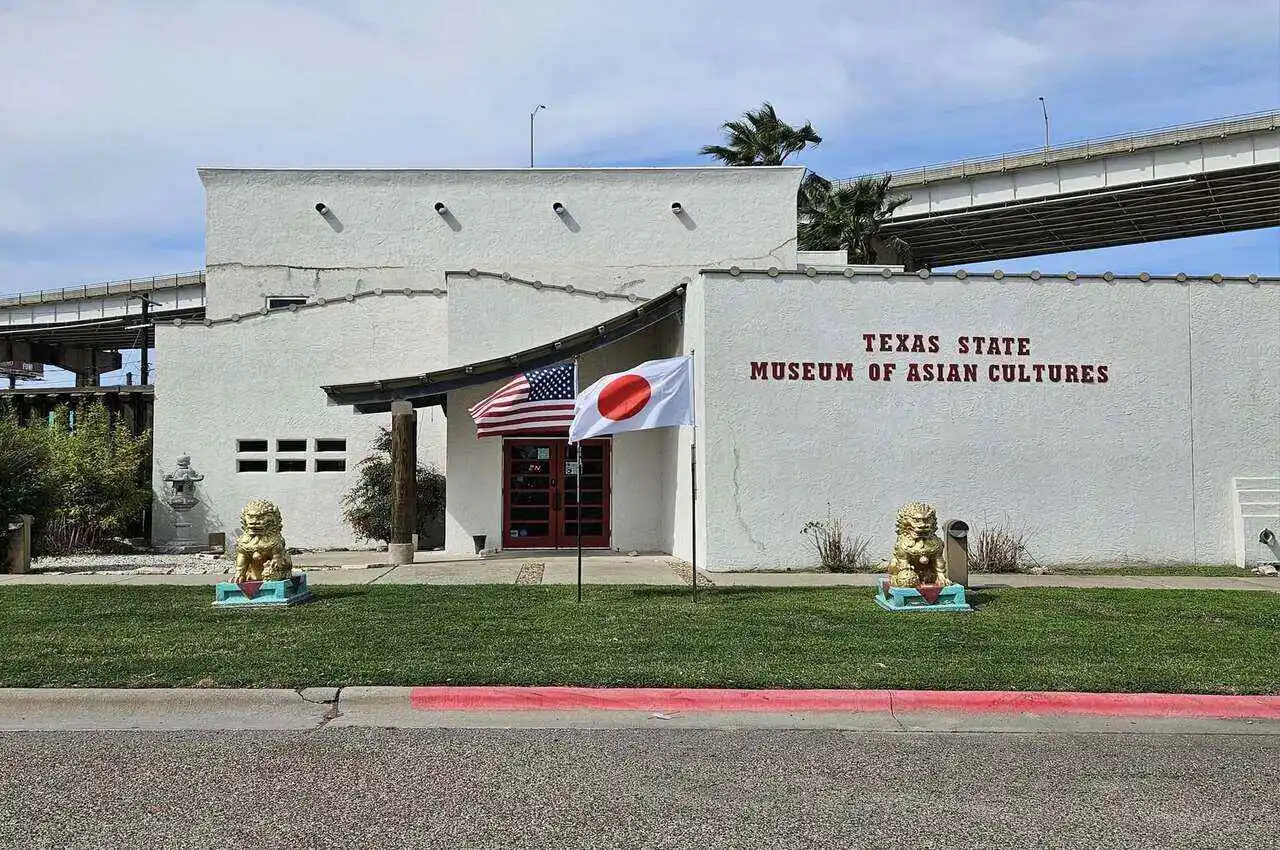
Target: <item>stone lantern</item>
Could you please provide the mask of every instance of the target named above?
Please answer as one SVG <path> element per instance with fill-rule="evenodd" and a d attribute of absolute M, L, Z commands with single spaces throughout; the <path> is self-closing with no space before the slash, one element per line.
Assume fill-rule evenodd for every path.
<path fill-rule="evenodd" d="M 200 502 L 195 495 L 196 485 L 206 477 L 192 469 L 189 455 L 184 454 L 177 459 L 175 471 L 165 475 L 163 479 L 170 491 L 163 501 L 173 510 L 173 521 L 174 537 L 166 547 L 166 551 L 173 553 L 186 553 L 200 551 L 204 548 L 196 543 L 191 534 L 192 524 L 188 517 L 189 512 Z"/>

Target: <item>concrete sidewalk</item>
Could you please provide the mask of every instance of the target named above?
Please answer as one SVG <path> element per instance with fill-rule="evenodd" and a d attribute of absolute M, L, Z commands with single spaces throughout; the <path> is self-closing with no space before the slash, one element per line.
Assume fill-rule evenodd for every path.
<path fill-rule="evenodd" d="M 385 552 L 331 552 L 294 555 L 295 567 L 306 572 L 312 585 L 426 584 L 439 585 L 509 584 L 533 584 L 562 585 L 576 583 L 576 553 L 556 552 L 508 552 L 482 557 L 420 551 L 414 564 L 399 566 L 385 564 Z M 1240 576 L 1129 576 L 1104 573 L 1085 575 L 971 574 L 969 586 L 973 588 L 1035 587 L 1163 589 L 1218 589 L 1280 592 L 1280 579 L 1253 575 L 1242 570 Z M 589 553 L 583 559 L 583 583 L 688 586 L 688 565 L 668 554 Z M 118 571 L 108 573 L 53 573 L 0 574 L 0 587 L 31 584 L 54 585 L 210 585 L 227 578 L 224 574 L 134 574 Z M 699 585 L 727 587 L 874 587 L 878 575 L 811 572 L 698 572 Z"/>

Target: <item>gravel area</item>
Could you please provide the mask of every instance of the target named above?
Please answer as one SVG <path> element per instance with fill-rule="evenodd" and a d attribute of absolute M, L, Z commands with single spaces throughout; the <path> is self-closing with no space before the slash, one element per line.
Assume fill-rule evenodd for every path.
<path fill-rule="evenodd" d="M 693 581 L 693 570 L 691 564 L 681 560 L 671 560 L 666 563 L 671 569 L 686 585 L 692 585 Z M 715 587 L 715 582 L 709 578 L 705 572 L 698 570 L 698 581 L 700 586 L 709 587 Z"/>
<path fill-rule="evenodd" d="M 533 585 L 542 584 L 545 571 L 545 564 L 540 562 L 525 562 L 521 566 L 515 582 L 518 585 Z"/>
<path fill-rule="evenodd" d="M 37 558 L 32 561 L 32 572 L 48 574 L 153 575 L 185 575 L 218 574 L 226 572 L 231 567 L 231 561 L 221 556 L 198 554 L 151 554 L 62 556 Z"/>
<path fill-rule="evenodd" d="M 557 850 L 623 848 L 824 848 L 869 847 L 1072 850 L 1080 848 L 1264 848 L 1280 842 L 1274 790 L 1280 780 L 1280 737 L 1211 735 L 899 734 L 741 730 L 324 730 L 314 733 L 16 733 L 0 735 L 0 846 L 31 848 L 483 848 Z"/>

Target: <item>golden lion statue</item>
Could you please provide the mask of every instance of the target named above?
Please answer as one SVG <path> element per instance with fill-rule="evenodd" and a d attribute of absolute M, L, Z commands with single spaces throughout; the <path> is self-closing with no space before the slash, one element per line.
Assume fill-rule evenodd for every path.
<path fill-rule="evenodd" d="M 915 501 L 903 507 L 897 514 L 897 537 L 888 567 L 891 586 L 915 588 L 924 585 L 949 585 L 943 554 L 943 542 L 937 534 L 937 521 L 935 508 Z"/>
<path fill-rule="evenodd" d="M 247 504 L 240 515 L 243 532 L 236 540 L 236 582 L 267 580 L 284 580 L 291 578 L 293 565 L 282 534 L 282 518 L 279 508 L 268 500 L 254 500 Z"/>

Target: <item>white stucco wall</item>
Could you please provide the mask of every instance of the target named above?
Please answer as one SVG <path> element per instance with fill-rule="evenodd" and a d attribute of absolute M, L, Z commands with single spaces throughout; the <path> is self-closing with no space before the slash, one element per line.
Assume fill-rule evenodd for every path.
<path fill-rule="evenodd" d="M 207 200 L 208 307 L 211 315 L 258 310 L 265 296 L 283 284 L 324 295 L 345 294 L 346 278 L 438 283 L 444 270 L 475 268 L 551 280 L 589 272 L 591 288 L 654 293 L 703 266 L 737 265 L 795 267 L 795 198 L 803 168 L 760 168 L 437 170 L 267 170 L 201 169 Z M 315 203 L 325 203 L 331 214 L 326 218 L 316 212 Z M 445 203 L 450 213 L 443 217 L 433 209 L 436 202 Z M 555 201 L 567 208 L 563 217 L 551 210 Z M 674 216 L 671 203 L 679 202 L 685 212 Z"/>
<path fill-rule="evenodd" d="M 532 289 L 489 277 L 446 276 L 446 271 L 473 268 L 585 290 L 647 297 L 694 280 L 704 266 L 726 265 L 795 267 L 795 198 L 803 168 L 428 170 L 200 170 L 206 191 L 207 314 L 219 323 L 157 330 L 156 487 L 178 453 L 191 452 L 194 465 L 208 476 L 201 489 L 208 513 L 195 528 L 198 539 L 211 530 L 234 533 L 239 509 L 249 498 L 266 497 L 281 503 L 291 544 L 306 547 L 359 545 L 341 520 L 337 502 L 354 479 L 354 467 L 386 415 L 355 416 L 348 408 L 328 408 L 319 386 L 420 373 L 506 353 L 575 331 L 635 306 L 636 302 Z M 484 475 L 459 471 L 449 482 L 452 545 L 459 545 L 460 532 L 500 511 L 498 458 L 488 465 L 470 430 L 468 393 L 451 400 L 449 465 L 475 463 Z M 348 473 L 234 473 L 237 437 L 348 437 Z M 655 477 L 646 475 L 633 508 L 616 495 L 630 519 L 614 522 L 617 544 L 624 548 L 669 547 L 670 511 Z M 584 375 L 632 366 L 631 355 L 662 356 L 679 344 L 650 339 L 634 351 L 623 344 L 584 361 Z M 445 466 L 445 425 L 438 408 L 419 414 L 419 458 Z M 324 299 L 325 305 L 285 314 L 256 315 L 269 295 Z M 615 476 L 635 464 L 646 472 L 644 442 L 668 439 L 645 435 L 615 455 Z M 154 539 L 166 540 L 171 530 L 158 504 Z M 345 296 L 377 289 L 384 293 L 347 302 Z M 441 294 L 398 295 L 405 287 Z M 437 201 L 447 204 L 447 217 L 433 210 Z M 551 210 L 556 201 L 566 206 L 566 216 Z"/>
<path fill-rule="evenodd" d="M 665 433 L 668 451 L 673 455 L 675 488 L 671 494 L 668 513 L 672 528 L 672 553 L 687 560 L 696 558 L 700 570 L 707 564 L 707 503 L 705 497 L 708 478 L 708 451 L 714 440 L 722 438 L 722 424 L 708 419 L 707 396 L 705 392 L 709 347 L 713 341 L 706 333 L 706 293 L 705 278 L 701 276 L 686 291 L 686 303 L 679 350 L 671 354 L 693 355 L 694 359 L 695 403 L 695 428 L 666 429 Z M 697 442 L 697 472 L 695 481 L 692 460 L 695 438 Z M 692 491 L 696 483 L 697 499 L 695 504 Z M 694 525 L 698 528 L 695 551 Z"/>
<path fill-rule="evenodd" d="M 153 480 L 159 490 L 179 453 L 190 453 L 193 466 L 207 477 L 198 490 L 203 503 L 194 513 L 196 540 L 219 531 L 235 536 L 242 505 L 255 498 L 269 498 L 281 507 L 289 544 L 306 547 L 363 547 L 341 518 L 340 499 L 356 480 L 358 461 L 368 454 L 378 428 L 390 425 L 390 414 L 355 415 L 350 408 L 328 406 L 321 385 L 383 377 L 387 371 L 426 371 L 444 360 L 447 335 L 445 297 L 389 295 L 349 303 L 341 300 L 295 313 L 277 313 L 209 327 L 200 324 L 158 325 Z M 438 408 L 419 411 L 419 460 L 444 466 L 444 416 Z M 314 438 L 346 438 L 347 471 L 342 473 L 313 471 L 312 462 L 319 456 L 312 451 Z M 308 453 L 281 457 L 307 457 L 306 473 L 275 472 L 277 438 L 307 438 Z M 237 472 L 237 457 L 263 457 L 237 454 L 237 439 L 268 439 L 269 472 Z M 170 540 L 172 529 L 166 509 L 157 502 L 153 531 L 155 541 Z"/>
<path fill-rule="evenodd" d="M 1190 286 L 1189 291 L 1191 365 L 1196 520 L 1194 524 L 1196 560 L 1231 561 L 1233 550 L 1231 477 L 1280 476 L 1280 286 L 1272 285 L 1257 291 L 1232 284 Z M 1245 558 L 1273 560 L 1275 555 L 1256 542 L 1265 526 L 1280 534 L 1273 521 L 1260 519 L 1244 522 Z"/>
<path fill-rule="evenodd" d="M 941 519 L 963 518 L 976 528 L 1004 520 L 1029 532 L 1032 555 L 1046 563 L 1126 558 L 1223 562 L 1231 559 L 1230 477 L 1280 473 L 1280 281 L 1222 283 L 1051 278 L 893 275 L 782 275 L 709 273 L 704 277 L 706 350 L 702 385 L 705 402 L 707 480 L 702 490 L 710 569 L 796 568 L 815 563 L 799 528 L 830 513 L 844 520 L 847 534 L 870 537 L 876 557 L 891 548 L 894 512 L 915 498 L 936 504 Z M 1108 382 L 1096 383 L 990 383 L 989 366 L 1021 363 L 1107 365 Z M 751 380 L 751 361 L 851 363 L 854 380 Z M 977 383 L 907 382 L 907 364 L 911 361 L 978 364 Z M 866 352 L 863 333 L 938 335 L 939 354 Z M 1030 355 L 958 355 L 957 339 L 973 335 L 1026 337 Z M 898 364 L 888 383 L 868 379 L 870 363 Z"/>

